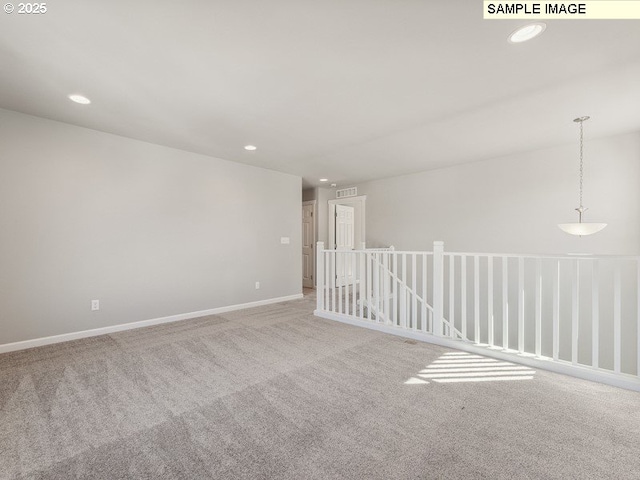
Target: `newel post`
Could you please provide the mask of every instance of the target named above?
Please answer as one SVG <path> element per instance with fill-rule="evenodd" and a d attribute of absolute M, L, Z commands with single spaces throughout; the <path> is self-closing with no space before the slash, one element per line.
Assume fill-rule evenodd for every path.
<path fill-rule="evenodd" d="M 324 242 L 318 240 L 316 251 L 316 276 L 317 286 L 316 290 L 317 302 L 317 310 L 320 311 L 324 310 L 324 287 L 325 289 L 324 280 L 325 267 L 324 262 L 325 258 L 324 247 Z"/>
<path fill-rule="evenodd" d="M 439 336 L 443 336 L 443 323 L 444 301 L 444 242 L 440 241 L 434 241 L 433 248 L 433 334 Z"/>

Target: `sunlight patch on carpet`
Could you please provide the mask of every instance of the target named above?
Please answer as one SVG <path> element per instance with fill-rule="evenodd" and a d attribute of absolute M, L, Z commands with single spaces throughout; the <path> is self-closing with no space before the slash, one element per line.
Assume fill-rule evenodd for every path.
<path fill-rule="evenodd" d="M 443 383 L 484 382 L 495 381 L 509 381 L 532 380 L 536 372 L 528 367 L 464 352 L 447 352 L 404 383 L 408 385 L 425 384 L 432 382 Z"/>
<path fill-rule="evenodd" d="M 426 384 L 430 383 L 429 382 L 425 380 L 420 379 L 415 377 L 412 377 L 405 382 L 403 382 L 407 385 Z"/>

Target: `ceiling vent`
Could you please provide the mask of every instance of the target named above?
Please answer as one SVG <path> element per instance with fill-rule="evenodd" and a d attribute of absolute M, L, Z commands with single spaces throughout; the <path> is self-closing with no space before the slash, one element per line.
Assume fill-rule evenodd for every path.
<path fill-rule="evenodd" d="M 339 199 L 349 197 L 357 196 L 357 187 L 349 187 L 351 188 L 339 189 L 341 190 L 336 190 L 336 198 Z"/>

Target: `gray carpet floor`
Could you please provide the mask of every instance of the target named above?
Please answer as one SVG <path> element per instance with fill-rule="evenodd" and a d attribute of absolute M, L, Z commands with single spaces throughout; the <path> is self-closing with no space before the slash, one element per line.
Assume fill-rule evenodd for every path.
<path fill-rule="evenodd" d="M 134 478 L 163 479 L 445 479 L 449 478 L 640 479 L 640 394 L 538 370 L 526 380 L 437 383 L 432 373 L 451 350 L 313 317 L 312 296 L 301 300 L 0 355 L 0 477 L 9 479 Z"/>

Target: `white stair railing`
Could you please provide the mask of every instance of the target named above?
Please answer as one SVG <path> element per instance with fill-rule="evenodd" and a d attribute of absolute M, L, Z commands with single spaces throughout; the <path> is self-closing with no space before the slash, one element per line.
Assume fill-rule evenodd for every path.
<path fill-rule="evenodd" d="M 435 242 L 431 252 L 397 251 L 391 248 L 343 251 L 327 250 L 320 241 L 317 250 L 318 282 L 316 315 L 471 351 L 630 388 L 640 390 L 640 256 L 554 256 L 444 252 L 443 242 Z"/>

